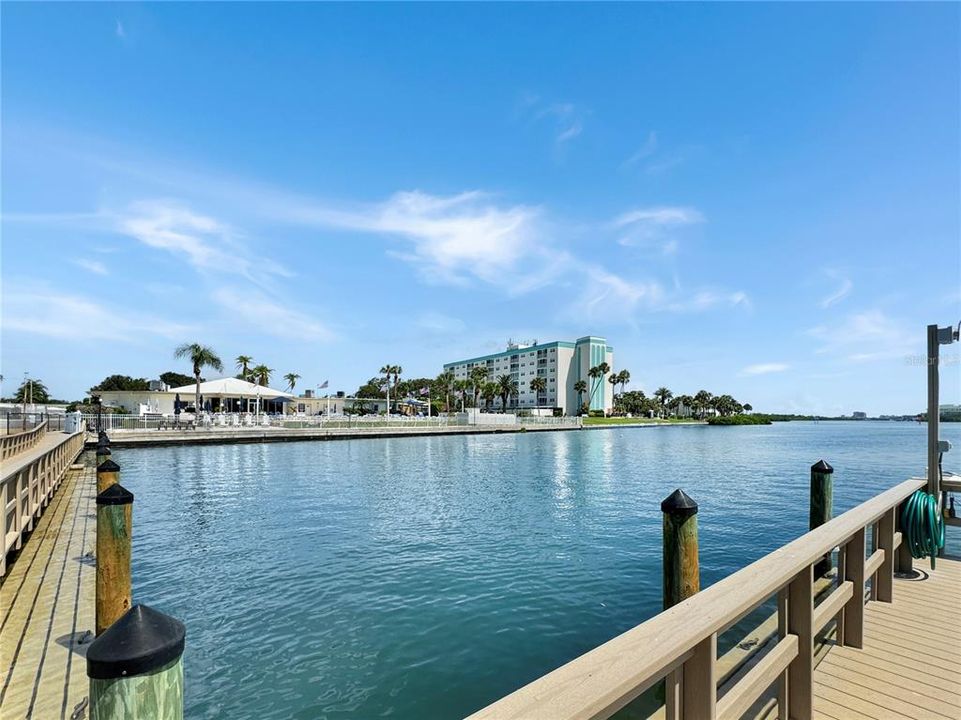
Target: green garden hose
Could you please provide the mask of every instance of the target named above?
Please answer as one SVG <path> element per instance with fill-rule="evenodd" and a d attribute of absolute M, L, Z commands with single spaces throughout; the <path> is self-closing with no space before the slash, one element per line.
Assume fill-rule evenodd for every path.
<path fill-rule="evenodd" d="M 902 542 L 907 542 L 913 558 L 918 559 L 930 557 L 931 569 L 935 569 L 936 554 L 944 547 L 945 533 L 943 519 L 938 509 L 937 499 L 934 495 L 918 489 L 904 505 L 901 518 Z"/>

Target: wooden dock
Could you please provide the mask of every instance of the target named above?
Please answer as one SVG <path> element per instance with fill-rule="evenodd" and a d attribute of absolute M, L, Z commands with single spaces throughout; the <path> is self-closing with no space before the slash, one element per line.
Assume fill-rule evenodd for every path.
<path fill-rule="evenodd" d="M 70 469 L 0 585 L 0 666 L 2 674 L 0 689 L 0 716 L 5 720 L 28 718 L 47 720 L 88 717 L 85 708 L 88 686 L 84 656 L 85 647 L 93 640 L 95 579 L 95 508 L 96 482 L 93 452 L 79 457 L 83 469 Z"/>

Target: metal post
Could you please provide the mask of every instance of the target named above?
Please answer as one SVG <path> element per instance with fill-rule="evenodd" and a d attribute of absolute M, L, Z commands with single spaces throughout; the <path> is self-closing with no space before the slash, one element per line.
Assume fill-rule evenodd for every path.
<path fill-rule="evenodd" d="M 142 717 L 157 720 L 183 720 L 183 668 L 182 657 L 185 645 L 185 626 L 179 621 L 145 605 L 135 605 L 89 646 L 86 656 L 89 681 L 90 720 L 135 720 Z"/>
<path fill-rule="evenodd" d="M 927 450 L 927 491 L 934 495 L 936 499 L 940 499 L 940 480 L 938 470 L 939 412 L 939 340 L 938 325 L 927 325 L 927 387 L 928 391 L 927 410 L 928 445 Z"/>
<path fill-rule="evenodd" d="M 833 512 L 833 467 L 822 459 L 810 468 L 810 492 L 809 529 L 813 530 L 829 521 Z M 832 568 L 832 559 L 830 551 L 814 565 L 814 579 L 824 577 Z"/>

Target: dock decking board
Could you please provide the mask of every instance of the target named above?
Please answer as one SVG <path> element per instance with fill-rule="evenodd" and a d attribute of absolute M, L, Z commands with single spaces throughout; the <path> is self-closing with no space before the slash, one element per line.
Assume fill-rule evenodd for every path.
<path fill-rule="evenodd" d="M 96 482 L 93 453 L 82 456 L 83 470 L 68 470 L 64 480 L 0 585 L 0 674 L 0 714 L 5 720 L 70 718 L 76 706 L 86 700 L 88 683 L 83 652 L 93 638 L 95 578 L 93 555 L 95 547 L 95 506 Z"/>

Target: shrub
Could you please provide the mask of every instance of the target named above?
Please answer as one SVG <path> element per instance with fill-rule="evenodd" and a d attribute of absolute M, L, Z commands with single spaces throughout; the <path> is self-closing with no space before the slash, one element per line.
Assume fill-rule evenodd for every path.
<path fill-rule="evenodd" d="M 742 415 L 737 415 L 712 417 L 707 419 L 708 425 L 722 425 L 726 426 L 737 425 L 769 425 L 773 423 L 767 415 Z"/>

